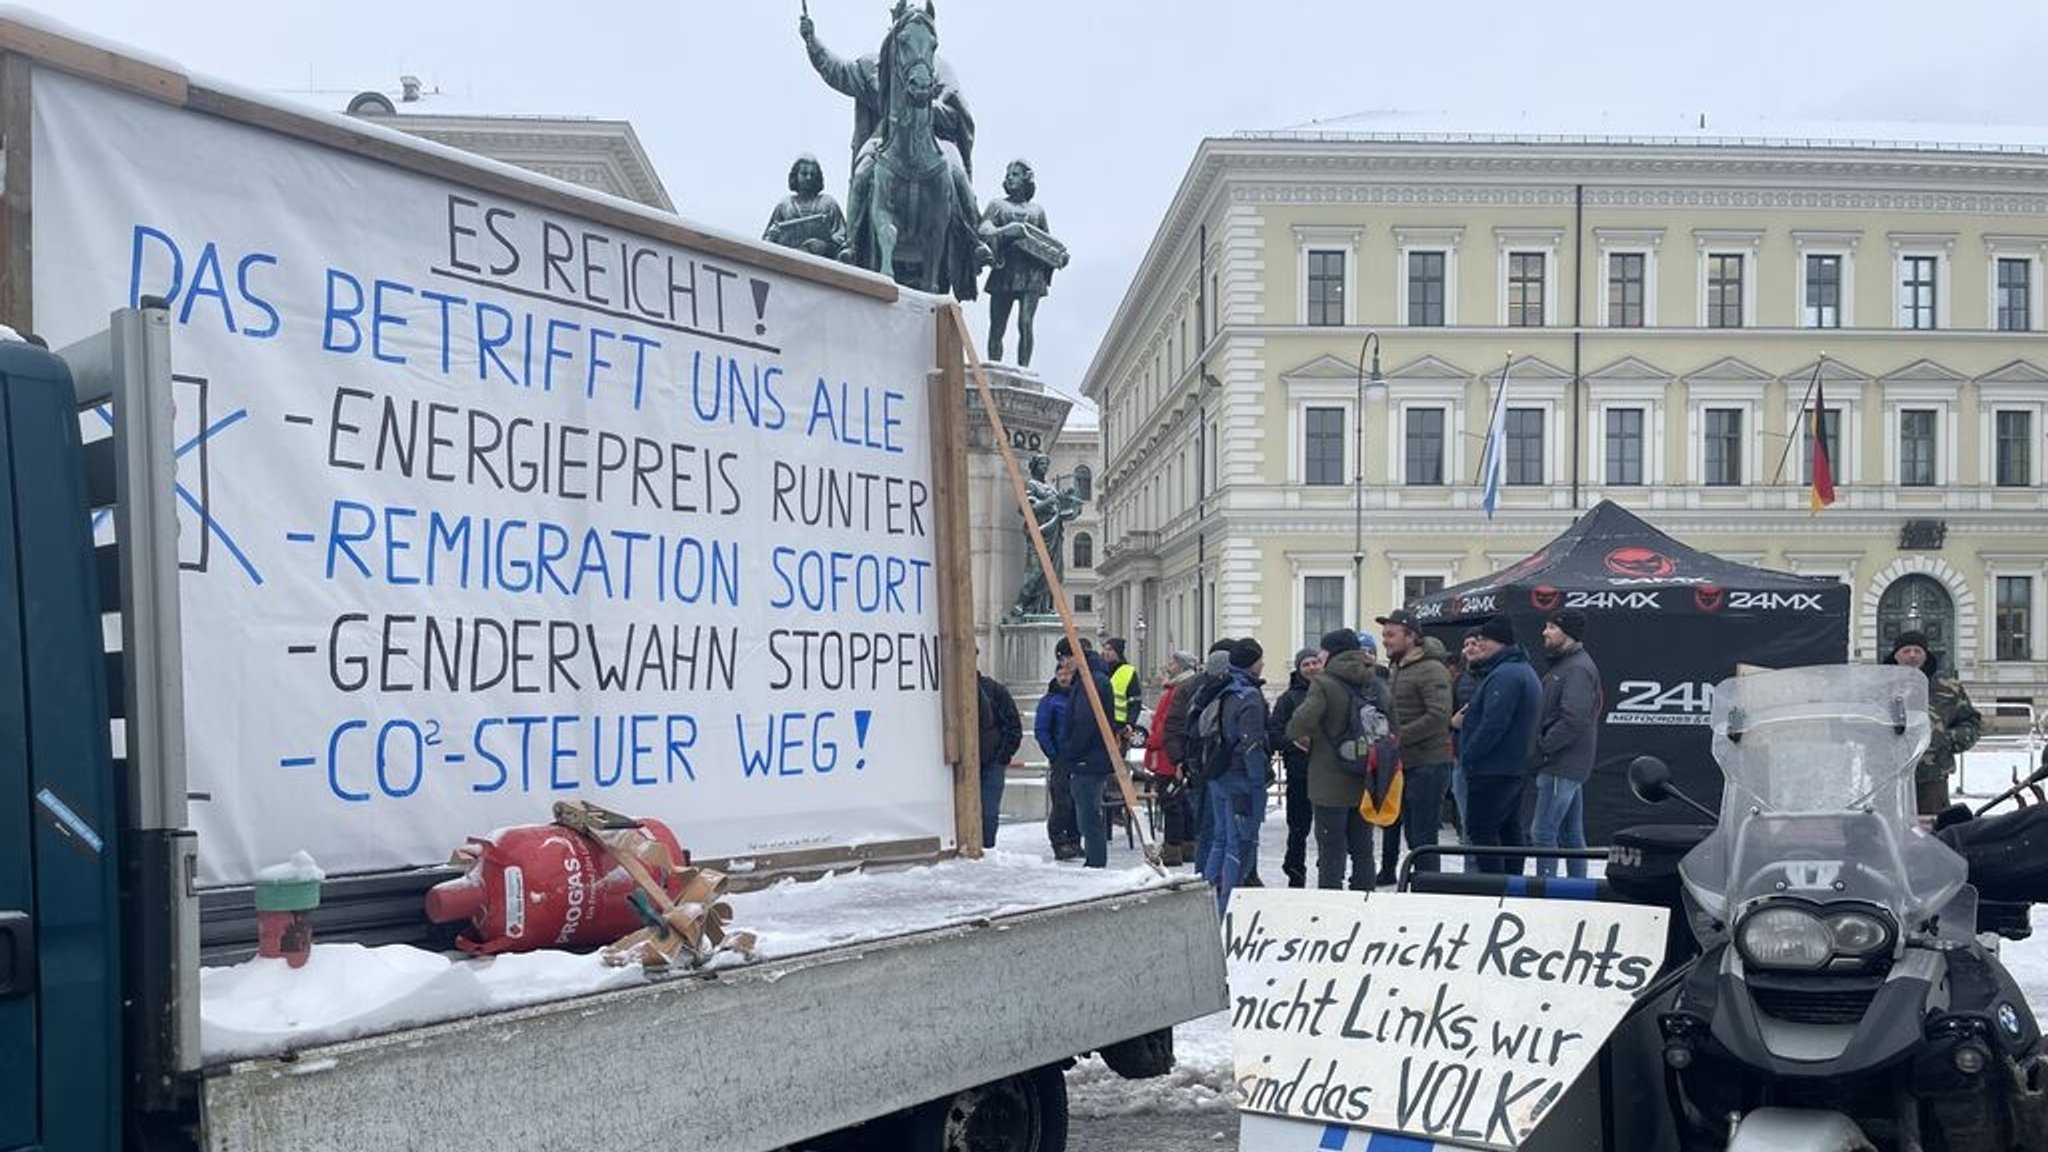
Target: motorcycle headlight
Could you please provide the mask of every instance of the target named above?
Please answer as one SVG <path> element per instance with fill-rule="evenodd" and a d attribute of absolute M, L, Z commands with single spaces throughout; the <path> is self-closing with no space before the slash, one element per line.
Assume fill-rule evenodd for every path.
<path fill-rule="evenodd" d="M 1823 968 L 1835 954 L 1835 933 L 1819 916 L 1803 908 L 1780 905 L 1761 907 L 1743 919 L 1736 937 L 1743 956 L 1756 967 L 1809 971 Z"/>
<path fill-rule="evenodd" d="M 1891 940 L 1891 928 L 1880 918 L 1864 912 L 1840 912 L 1828 916 L 1825 921 L 1832 934 L 1834 951 L 1840 956 L 1860 958 L 1867 957 L 1887 947 Z"/>

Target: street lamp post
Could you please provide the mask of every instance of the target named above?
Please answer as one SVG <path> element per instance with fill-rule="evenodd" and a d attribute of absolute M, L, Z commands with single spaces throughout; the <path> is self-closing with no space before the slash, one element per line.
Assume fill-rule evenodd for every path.
<path fill-rule="evenodd" d="M 1352 627 L 1359 627 L 1365 618 L 1363 577 L 1364 550 L 1363 539 L 1363 514 L 1365 442 L 1365 410 L 1368 391 L 1384 394 L 1386 386 L 1379 359 L 1380 339 L 1377 332 L 1368 332 L 1361 344 L 1357 380 L 1357 402 L 1355 416 L 1356 440 L 1354 456 L 1354 539 L 1353 570 L 1354 609 Z M 1371 353 L 1369 376 L 1366 357 L 1368 348 Z"/>

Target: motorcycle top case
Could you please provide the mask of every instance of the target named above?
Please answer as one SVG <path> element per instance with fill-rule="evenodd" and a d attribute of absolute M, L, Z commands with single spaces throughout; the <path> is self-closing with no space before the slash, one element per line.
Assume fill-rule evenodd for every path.
<path fill-rule="evenodd" d="M 1606 872 L 1611 891 L 1629 902 L 1677 908 L 1683 888 L 1679 872 L 1680 861 L 1715 831 L 1711 825 L 1659 825 L 1634 826 L 1617 831 L 1612 838 Z"/>
<path fill-rule="evenodd" d="M 1969 820 L 1942 830 L 1938 836 L 1966 859 L 1969 879 L 1983 900 L 2010 902 L 2048 902 L 2048 805 L 2037 805 L 2006 813 Z"/>

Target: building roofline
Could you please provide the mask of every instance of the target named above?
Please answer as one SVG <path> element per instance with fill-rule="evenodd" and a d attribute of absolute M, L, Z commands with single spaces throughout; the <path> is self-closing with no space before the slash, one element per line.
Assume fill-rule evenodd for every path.
<path fill-rule="evenodd" d="M 1202 139 L 1082 378 L 1081 393 L 1101 405 L 1110 374 L 1138 334 L 1128 328 L 1140 312 L 1154 304 L 1159 280 L 1183 252 L 1197 223 L 1208 216 L 1230 180 L 1285 178 L 1279 167 L 1232 167 L 1262 160 L 1301 163 L 1301 176 L 1326 178 L 1338 165 L 1374 160 L 1387 161 L 1389 177 L 1457 180 L 1462 174 L 1439 167 L 1403 173 L 1402 162 L 1448 156 L 1468 163 L 1463 178 L 1486 182 L 1535 179 L 1544 182 L 1669 182 L 1684 169 L 1743 161 L 1753 170 L 1729 175 L 1740 183 L 1758 179 L 1757 169 L 1777 168 L 1810 183 L 1816 166 L 1921 180 L 2021 181 L 2048 187 L 2048 128 L 2043 143 L 1980 144 L 1795 136 L 1683 136 L 1421 132 L 1353 132 L 1311 129 L 1241 132 Z M 1603 158 L 1614 163 L 1613 172 L 1571 171 L 1581 165 L 1597 168 Z"/>

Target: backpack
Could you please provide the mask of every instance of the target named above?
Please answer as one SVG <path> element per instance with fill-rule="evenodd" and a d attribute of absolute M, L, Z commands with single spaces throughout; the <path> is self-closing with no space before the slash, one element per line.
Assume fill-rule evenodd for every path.
<path fill-rule="evenodd" d="M 1373 694 L 1365 693 L 1343 681 L 1351 703 L 1345 714 L 1346 728 L 1334 744 L 1338 766 L 1347 774 L 1364 779 L 1367 785 L 1360 803 L 1360 813 L 1368 823 L 1385 828 L 1400 819 L 1403 784 L 1398 735 L 1386 713 L 1380 708 Z"/>
<path fill-rule="evenodd" d="M 1236 742 L 1227 731 L 1224 714 L 1227 701 L 1240 697 L 1251 690 L 1248 686 L 1227 682 L 1195 700 L 1199 708 L 1192 722 L 1193 731 L 1187 738 L 1188 752 L 1185 769 L 1189 787 L 1198 787 L 1229 772 L 1233 747 Z"/>

